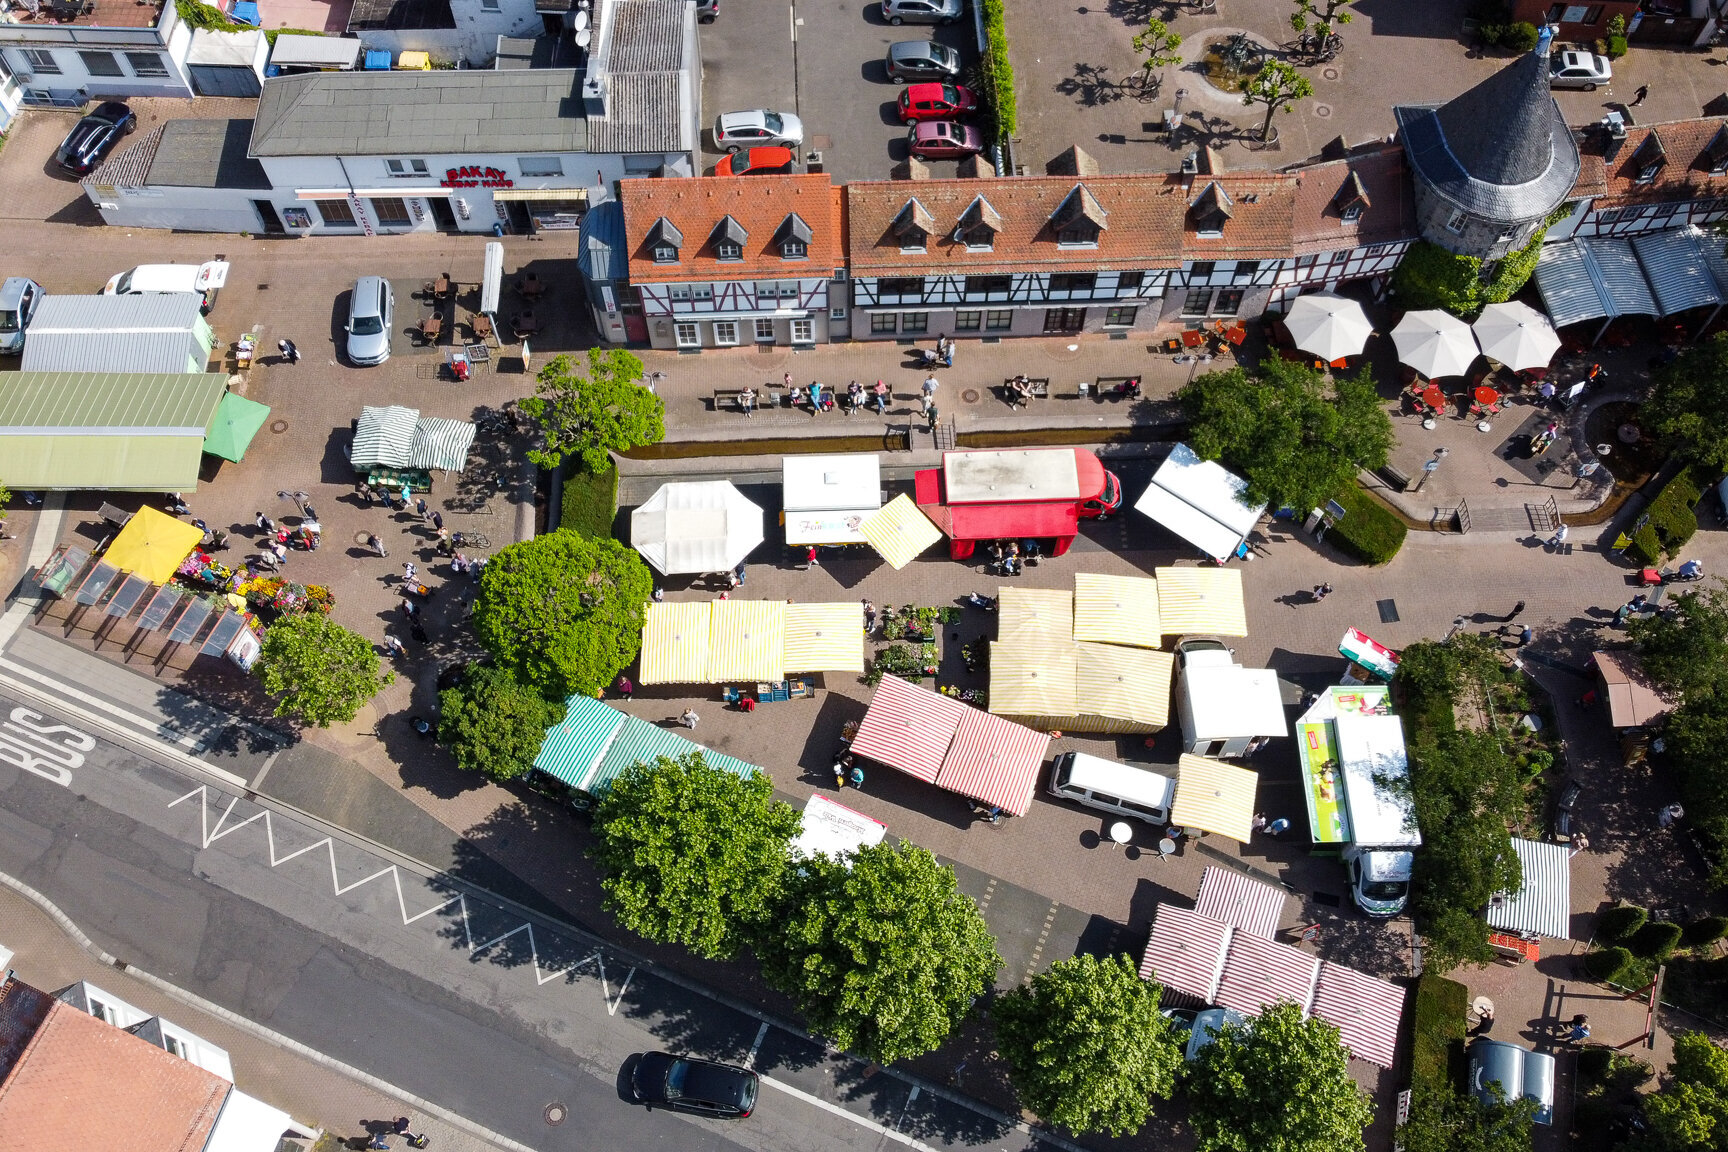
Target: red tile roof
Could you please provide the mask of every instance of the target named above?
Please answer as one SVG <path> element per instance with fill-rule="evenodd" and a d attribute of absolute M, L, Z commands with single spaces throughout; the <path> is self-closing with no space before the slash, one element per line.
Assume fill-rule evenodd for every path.
<path fill-rule="evenodd" d="M 841 216 L 841 192 L 824 173 L 753 176 L 623 180 L 620 185 L 632 283 L 827 276 L 845 264 Z M 720 261 L 715 257 L 709 236 L 728 214 L 748 233 L 742 261 Z M 786 219 L 795 212 L 812 231 L 807 260 L 782 259 L 774 240 Z M 679 230 L 685 242 L 676 264 L 656 264 L 646 243 L 650 232 L 662 217 Z"/>
<path fill-rule="evenodd" d="M 1728 118 L 1706 118 L 1629 128 L 1626 139 L 1613 160 L 1606 163 L 1606 189 L 1594 204 L 1598 209 L 1641 204 L 1728 197 L 1728 174 L 1713 176 L 1708 172 L 1709 162 L 1702 154 L 1728 122 Z M 1638 184 L 1635 157 L 1653 133 L 1667 158 L 1651 184 Z M 1599 145 L 1592 150 L 1601 155 Z"/>
<path fill-rule="evenodd" d="M 1393 143 L 1338 160 L 1307 165 L 1291 171 L 1298 181 L 1293 212 L 1290 254 L 1298 255 L 1333 252 L 1359 246 L 1419 238 L 1413 190 L 1402 146 Z M 1360 181 L 1369 203 L 1356 221 L 1346 222 L 1340 214 L 1340 193 L 1352 173 Z"/>
<path fill-rule="evenodd" d="M 1182 256 L 1190 261 L 1223 258 L 1275 259 L 1290 255 L 1297 185 L 1295 176 L 1287 173 L 1234 172 L 1191 177 L 1172 175 L 1163 178 L 1165 196 L 1176 195 L 1183 212 Z M 1232 200 L 1230 219 L 1225 224 L 1220 238 L 1199 237 L 1189 205 L 1202 195 L 1209 184 L 1217 184 Z"/>
<path fill-rule="evenodd" d="M 1182 221 L 1187 201 L 1164 188 L 1162 176 L 1076 176 L 856 182 L 845 185 L 848 253 L 854 275 L 1009 273 L 1017 271 L 1105 271 L 1179 267 Z M 1095 248 L 1062 249 L 1049 219 L 1081 184 L 1107 215 Z M 991 251 L 973 251 L 951 237 L 961 217 L 982 196 L 1003 224 Z M 914 198 L 935 222 L 924 252 L 902 253 L 892 225 Z"/>
<path fill-rule="evenodd" d="M 202 1152 L 231 1085 L 217 1075 L 57 1000 L 14 1066 L 0 1084 L 0 1146 L 9 1149 L 101 1149 L 105 1152 Z"/>

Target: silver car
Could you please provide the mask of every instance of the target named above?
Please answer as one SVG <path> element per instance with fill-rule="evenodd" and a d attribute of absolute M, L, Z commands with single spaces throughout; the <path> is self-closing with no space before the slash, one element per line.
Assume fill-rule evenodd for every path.
<path fill-rule="evenodd" d="M 1612 78 L 1612 70 L 1609 61 L 1604 57 L 1587 52 L 1567 51 L 1553 56 L 1550 61 L 1550 84 L 1552 88 L 1568 88 L 1594 91 L 1600 86 L 1610 85 Z"/>
<path fill-rule="evenodd" d="M 10 277 L 0 284 L 0 354 L 18 354 L 23 350 L 27 326 L 46 293 L 38 283 L 26 277 Z"/>
<path fill-rule="evenodd" d="M 964 0 L 881 0 L 881 17 L 890 25 L 898 26 L 907 23 L 918 23 L 948 25 L 955 23 L 964 12 Z"/>
<path fill-rule="evenodd" d="M 957 78 L 961 70 L 960 54 L 953 48 L 938 43 L 921 41 L 906 41 L 890 44 L 885 62 L 888 77 L 893 83 L 902 84 L 909 82 L 950 82 Z"/>
<path fill-rule="evenodd" d="M 717 148 L 730 153 L 736 153 L 745 148 L 777 145 L 797 149 L 802 143 L 804 134 L 800 118 L 793 114 L 758 109 L 723 113 L 717 117 L 714 127 L 714 141 Z"/>
<path fill-rule="evenodd" d="M 372 366 L 384 363 L 390 357 L 393 314 L 393 294 L 388 280 L 377 276 L 366 276 L 359 279 L 352 290 L 348 315 L 344 328 L 347 334 L 346 349 L 349 362 L 357 366 Z"/>

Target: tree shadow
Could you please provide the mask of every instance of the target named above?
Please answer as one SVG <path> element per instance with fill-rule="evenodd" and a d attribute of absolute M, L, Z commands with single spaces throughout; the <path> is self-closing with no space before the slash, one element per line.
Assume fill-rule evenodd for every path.
<path fill-rule="evenodd" d="M 1059 94 L 1073 98 L 1082 107 L 1102 107 L 1119 101 L 1138 92 L 1138 81 L 1116 80 L 1106 76 L 1110 66 L 1079 62 L 1074 65 L 1074 75 L 1060 79 L 1052 88 Z"/>

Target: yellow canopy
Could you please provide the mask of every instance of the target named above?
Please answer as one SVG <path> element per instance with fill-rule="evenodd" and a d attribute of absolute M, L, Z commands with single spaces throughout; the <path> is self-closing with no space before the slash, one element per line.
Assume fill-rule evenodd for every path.
<path fill-rule="evenodd" d="M 1042 636 L 1071 642 L 1074 629 L 1074 598 L 1072 593 L 1058 590 L 1018 587 L 1000 587 L 998 591 L 998 636 L 1002 641 Z"/>
<path fill-rule="evenodd" d="M 706 679 L 712 682 L 739 681 L 772 682 L 784 679 L 783 658 L 786 604 L 781 600 L 763 601 L 724 600 L 710 603 L 711 619 Z"/>
<path fill-rule="evenodd" d="M 110 544 L 104 559 L 120 570 L 137 574 L 154 583 L 165 583 L 172 578 L 179 565 L 203 539 L 203 530 L 145 505 L 135 513 Z"/>
<path fill-rule="evenodd" d="M 711 605 L 707 602 L 684 602 L 680 603 L 650 603 L 647 607 L 638 680 L 644 684 L 709 682 L 708 664 Z"/>
<path fill-rule="evenodd" d="M 992 642 L 988 701 L 991 714 L 1009 717 L 1037 717 L 1066 720 L 1078 713 L 1076 678 L 1077 661 L 1074 643 L 1063 636 L 1023 633 L 1010 640 Z"/>
<path fill-rule="evenodd" d="M 860 531 L 891 567 L 897 570 L 904 567 L 942 537 L 942 533 L 918 507 L 908 495 L 902 494 L 862 521 Z"/>
<path fill-rule="evenodd" d="M 855 603 L 784 604 L 784 668 L 787 673 L 819 671 L 851 671 L 861 674 L 865 671 L 861 605 Z"/>
<path fill-rule="evenodd" d="M 1155 569 L 1162 631 L 1168 635 L 1204 633 L 1241 638 L 1248 634 L 1241 576 L 1238 570 L 1213 567 L 1182 567 Z"/>
<path fill-rule="evenodd" d="M 1158 584 L 1154 579 L 1079 573 L 1075 577 L 1073 638 L 1078 641 L 1096 641 L 1155 649 L 1161 646 L 1163 631 L 1160 621 Z"/>
<path fill-rule="evenodd" d="M 1112 725 L 1087 731 L 1159 731 L 1168 723 L 1174 656 L 1164 652 L 1086 642 L 1077 644 L 1077 698 L 1082 712 L 1096 715 Z"/>
<path fill-rule="evenodd" d="M 1172 808 L 1172 821 L 1177 825 L 1215 832 L 1244 843 L 1249 842 L 1257 784 L 1257 773 L 1219 761 L 1184 753 L 1178 761 L 1177 780 Z M 1163 578 L 1161 570 L 1159 577 L 1161 587 Z"/>

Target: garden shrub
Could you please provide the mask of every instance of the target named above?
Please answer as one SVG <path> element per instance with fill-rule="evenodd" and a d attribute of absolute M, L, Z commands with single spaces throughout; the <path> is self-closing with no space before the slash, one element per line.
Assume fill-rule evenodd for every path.
<path fill-rule="evenodd" d="M 1698 919 L 1686 925 L 1682 932 L 1681 943 L 1686 947 L 1698 947 L 1712 943 L 1728 935 L 1728 917 L 1712 916 Z"/>
<path fill-rule="evenodd" d="M 1662 959 L 1669 955 L 1680 941 L 1682 930 L 1678 924 L 1662 921 L 1648 922 L 1629 938 L 1629 947 L 1636 957 L 1651 959 Z"/>
<path fill-rule="evenodd" d="M 988 80 L 986 87 L 989 99 L 995 110 L 998 135 L 1004 139 L 1013 136 L 1017 130 L 1017 107 L 1012 66 L 1010 62 L 1004 17 L 1004 0 L 982 0 L 982 10 L 987 41 L 982 63 L 984 73 Z"/>
<path fill-rule="evenodd" d="M 1635 962 L 1632 953 L 1624 947 L 1614 947 L 1607 949 L 1589 953 L 1585 956 L 1584 967 L 1587 975 L 1593 979 L 1603 983 L 1613 983 Z"/>
<path fill-rule="evenodd" d="M 1598 919 L 1596 933 L 1598 939 L 1614 943 L 1625 941 L 1645 925 L 1649 916 L 1644 908 L 1629 904 L 1618 904 L 1602 912 Z"/>
<path fill-rule="evenodd" d="M 1610 35 L 1607 39 L 1607 56 L 1611 59 L 1618 59 L 1626 55 L 1628 51 L 1628 42 L 1626 36 Z"/>
<path fill-rule="evenodd" d="M 1699 470 L 1688 468 L 1677 474 L 1659 491 L 1646 510 L 1644 526 L 1634 533 L 1630 552 L 1645 565 L 1655 565 L 1665 558 L 1676 554 L 1696 533 L 1698 526 L 1695 508 L 1710 477 Z"/>
<path fill-rule="evenodd" d="M 1413 245 L 1395 271 L 1393 285 L 1400 306 L 1410 309 L 1442 309 L 1469 320 L 1487 304 L 1506 301 L 1522 289 L 1532 275 L 1543 248 L 1547 227 L 1543 226 L 1522 248 L 1509 253 L 1499 261 L 1487 283 L 1483 283 L 1481 259 L 1453 254 L 1425 240 Z"/>
<path fill-rule="evenodd" d="M 1521 21 L 1508 25 L 1499 40 L 1500 46 L 1516 53 L 1527 53 L 1534 49 L 1538 41 L 1539 34 L 1534 24 Z"/>
<path fill-rule="evenodd" d="M 1456 1044 L 1460 1048 L 1465 1037 L 1465 1017 L 1470 997 L 1466 985 L 1427 972 L 1417 979 L 1413 1026 L 1412 1085 L 1420 1091 L 1425 1088 L 1449 1089 L 1452 1049 Z"/>
<path fill-rule="evenodd" d="M 1353 485 L 1334 498 L 1348 513 L 1328 532 L 1328 536 L 1345 552 L 1372 565 L 1385 564 L 1396 556 L 1406 539 L 1407 529 L 1402 520 L 1378 500 Z"/>
<path fill-rule="evenodd" d="M 1611 1065 L 1613 1053 L 1611 1049 L 1604 1047 L 1587 1047 L 1578 1053 L 1577 1070 L 1580 1080 L 1590 1083 L 1599 1083 L 1605 1080 Z"/>
<path fill-rule="evenodd" d="M 591 537 L 610 538 L 616 513 L 617 472 L 614 466 L 599 474 L 591 472 L 581 465 L 579 458 L 572 457 L 565 467 L 559 526 Z"/>

